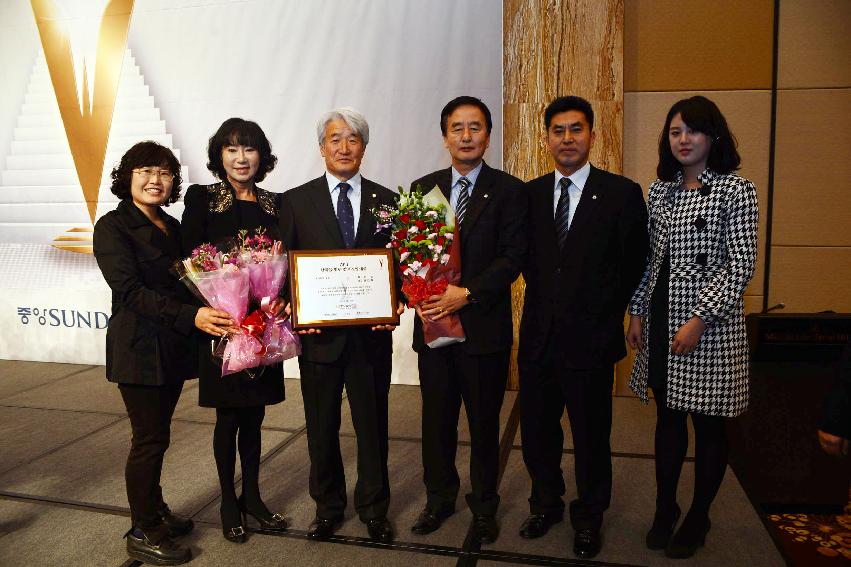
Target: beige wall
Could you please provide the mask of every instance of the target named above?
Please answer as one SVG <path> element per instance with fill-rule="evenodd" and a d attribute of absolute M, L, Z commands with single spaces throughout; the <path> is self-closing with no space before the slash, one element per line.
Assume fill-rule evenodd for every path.
<path fill-rule="evenodd" d="M 741 173 L 757 185 L 760 201 L 760 252 L 756 276 L 745 293 L 746 312 L 762 310 L 764 283 L 768 277 L 768 306 L 785 303 L 785 312 L 851 311 L 851 83 L 851 0 L 779 0 L 777 93 L 773 206 L 768 210 L 769 161 L 771 142 L 771 111 L 774 10 L 774 0 L 737 1 L 625 0 L 624 40 L 624 173 L 646 188 L 655 177 L 658 138 L 668 109 L 676 100 L 700 93 L 715 101 L 729 121 L 743 159 Z M 631 367 L 629 359 L 618 366 L 618 393 L 626 393 L 623 377 Z M 766 272 L 767 219 L 771 217 L 771 256 Z"/>

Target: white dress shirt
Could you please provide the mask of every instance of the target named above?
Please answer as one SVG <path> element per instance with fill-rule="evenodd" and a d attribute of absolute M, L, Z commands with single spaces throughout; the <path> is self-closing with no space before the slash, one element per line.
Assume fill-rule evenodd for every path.
<path fill-rule="evenodd" d="M 360 211 L 361 197 L 361 176 L 359 172 L 357 174 L 345 182 L 352 186 L 348 194 L 352 207 L 354 215 L 354 234 L 357 235 Z M 337 202 L 340 191 L 339 184 L 343 182 L 330 173 L 326 171 L 326 178 L 331 196 L 332 205 L 336 216 L 337 212 Z"/>
<path fill-rule="evenodd" d="M 454 212 L 457 211 L 458 196 L 460 195 L 461 185 L 459 181 L 461 177 L 465 177 L 470 181 L 470 185 L 468 188 L 468 197 L 472 197 L 472 193 L 477 178 L 482 168 L 483 162 L 482 160 L 475 168 L 465 175 L 460 174 L 453 166 L 451 169 L 451 183 L 450 204 Z"/>
<path fill-rule="evenodd" d="M 589 176 L 591 168 L 590 162 L 585 162 L 587 163 L 568 177 L 571 182 L 568 189 L 568 193 L 570 198 L 568 217 L 568 227 L 570 227 L 583 190 Z M 555 217 L 558 201 L 561 193 L 560 180 L 565 177 L 557 168 L 555 171 L 555 183 L 553 193 L 553 216 Z"/>

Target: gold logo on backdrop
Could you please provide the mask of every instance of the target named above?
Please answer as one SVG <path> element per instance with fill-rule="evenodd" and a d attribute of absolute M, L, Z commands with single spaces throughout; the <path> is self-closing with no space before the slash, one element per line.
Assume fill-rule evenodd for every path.
<path fill-rule="evenodd" d="M 33 10 L 52 83 L 66 134 L 90 219 L 94 222 L 112 118 L 134 0 L 104 0 L 97 2 L 90 0 L 30 0 Z M 77 228 L 56 239 L 58 248 L 91 253 L 90 228 Z M 63 10 L 65 6 L 82 10 L 84 14 L 71 14 Z"/>

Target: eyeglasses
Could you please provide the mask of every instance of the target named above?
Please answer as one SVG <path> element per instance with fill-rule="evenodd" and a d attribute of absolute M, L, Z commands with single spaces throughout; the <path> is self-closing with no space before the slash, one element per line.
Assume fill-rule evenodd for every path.
<path fill-rule="evenodd" d="M 174 175 L 171 171 L 167 170 L 163 170 L 151 168 L 140 168 L 138 169 L 133 169 L 132 171 L 137 174 L 144 179 L 149 179 L 156 177 L 164 181 L 171 181 L 174 179 Z"/>

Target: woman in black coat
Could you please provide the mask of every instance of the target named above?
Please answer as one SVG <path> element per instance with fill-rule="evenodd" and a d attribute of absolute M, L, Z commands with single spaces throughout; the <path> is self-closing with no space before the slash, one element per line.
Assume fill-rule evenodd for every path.
<path fill-rule="evenodd" d="M 288 524 L 281 515 L 271 513 L 260 498 L 258 479 L 261 449 L 261 427 L 265 414 L 265 406 L 279 403 L 284 400 L 283 365 L 262 366 L 251 374 L 245 371 L 221 376 L 221 361 L 212 356 L 213 344 L 209 338 L 202 335 L 199 345 L 199 405 L 216 408 L 217 417 L 213 445 L 222 494 L 220 513 L 224 535 L 230 541 L 241 543 L 245 541 L 244 515 L 252 515 L 265 530 L 284 530 Z M 266 136 L 256 123 L 232 117 L 225 121 L 211 138 L 208 147 L 208 167 L 221 181 L 211 185 L 192 185 L 187 191 L 182 222 L 184 255 L 189 255 L 194 248 L 205 242 L 216 244 L 236 237 L 239 230 L 246 229 L 251 233 L 262 227 L 271 239 L 278 239 L 278 215 L 280 195 L 257 187 L 255 183 L 262 180 L 274 167 L 276 160 Z M 242 495 L 238 499 L 234 488 L 235 460 L 238 448 L 242 471 Z"/>
<path fill-rule="evenodd" d="M 159 482 L 164 455 L 169 444 L 171 419 L 185 380 L 194 377 L 195 365 L 192 332 L 194 328 L 216 335 L 226 332 L 233 324 L 226 313 L 195 306 L 185 288 L 169 271 L 172 264 L 181 258 L 180 224 L 160 208 L 176 201 L 180 193 L 180 165 L 171 150 L 154 142 L 140 142 L 128 150 L 112 173 L 111 191 L 121 199 L 116 209 L 103 216 L 94 227 L 94 254 L 102 274 L 112 290 L 112 315 L 106 338 L 106 373 L 108 380 L 118 384 L 132 426 L 132 440 L 126 466 L 126 483 L 132 526 L 126 537 L 129 556 L 141 561 L 173 565 L 191 560 L 191 549 L 173 542 L 170 538 L 190 533 L 193 521 L 173 514 L 163 500 Z"/>

